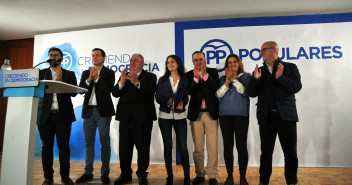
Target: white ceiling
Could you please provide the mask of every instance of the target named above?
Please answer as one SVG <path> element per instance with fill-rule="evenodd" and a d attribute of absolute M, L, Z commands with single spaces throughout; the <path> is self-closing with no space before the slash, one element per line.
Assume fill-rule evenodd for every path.
<path fill-rule="evenodd" d="M 352 0 L 55 0 L 0 0 L 0 40 L 11 40 L 29 38 L 33 38 L 35 34 L 40 34 L 60 32 L 131 25 L 166 22 L 228 18 L 251 17 L 294 15 L 339 13 L 352 12 Z"/>

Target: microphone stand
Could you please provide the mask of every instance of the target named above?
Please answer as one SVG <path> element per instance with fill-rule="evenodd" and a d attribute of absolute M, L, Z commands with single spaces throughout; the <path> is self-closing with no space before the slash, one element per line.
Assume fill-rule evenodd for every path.
<path fill-rule="evenodd" d="M 44 63 L 51 63 L 53 61 L 57 62 L 61 62 L 63 60 L 61 59 L 56 60 L 58 61 L 51 59 L 49 59 L 45 61 L 40 63 L 33 67 L 34 68 L 35 68 L 40 65 Z"/>
<path fill-rule="evenodd" d="M 33 69 L 40 65 L 44 63 L 46 63 L 46 61 L 42 62 L 33 67 Z"/>

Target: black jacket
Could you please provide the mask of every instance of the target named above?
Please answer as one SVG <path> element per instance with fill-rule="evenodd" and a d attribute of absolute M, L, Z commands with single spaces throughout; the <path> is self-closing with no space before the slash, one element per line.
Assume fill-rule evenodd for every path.
<path fill-rule="evenodd" d="M 188 103 L 188 81 L 186 77 L 184 76 L 180 76 L 180 79 L 178 85 L 177 91 L 175 95 L 173 93 L 170 81 L 168 78 L 165 82 L 162 82 L 162 78 L 159 78 L 156 95 L 155 94 L 156 102 L 160 104 L 160 106 L 159 110 L 163 112 L 170 113 L 171 109 L 171 105 L 169 108 L 167 104 L 167 103 L 170 98 L 174 97 L 174 106 L 173 108 L 175 113 L 181 113 L 186 111 L 185 107 Z M 183 103 L 183 109 L 181 110 L 176 109 L 177 106 L 180 101 L 184 102 Z"/>
<path fill-rule="evenodd" d="M 253 74 L 249 84 L 247 88 L 247 92 L 250 97 L 258 97 L 257 108 L 257 118 L 259 124 L 265 124 L 268 120 L 268 114 L 274 101 L 275 102 L 280 115 L 283 120 L 290 121 L 298 122 L 298 116 L 296 107 L 296 103 L 295 94 L 301 90 L 302 86 L 301 81 L 301 77 L 298 69 L 296 65 L 291 63 L 284 62 L 277 58 L 273 66 L 273 72 L 271 75 L 268 69 L 267 64 L 264 62 L 262 67 L 260 67 L 261 71 L 261 76 L 259 79 L 255 79 Z M 283 74 L 277 80 L 275 77 L 277 66 L 280 61 L 284 66 Z M 273 96 L 275 99 L 272 101 Z"/>
<path fill-rule="evenodd" d="M 99 76 L 99 80 L 98 81 L 95 85 L 95 92 L 97 104 L 97 108 L 99 113 L 101 117 L 107 117 L 115 115 L 115 112 L 111 96 L 111 93 L 114 86 L 115 80 L 115 74 L 112 70 L 107 68 L 104 66 L 102 66 Z M 87 86 L 86 81 L 89 78 L 90 72 L 89 70 L 85 70 L 82 75 L 81 78 L 79 86 L 88 89 L 88 92 L 85 93 L 82 111 L 82 118 L 87 119 L 91 117 L 92 113 L 92 109 L 88 109 L 88 105 L 91 95 L 94 84 L 92 80 L 89 86 Z"/>
<path fill-rule="evenodd" d="M 121 90 L 119 90 L 119 80 L 113 89 L 112 94 L 115 97 L 120 97 L 116 109 L 116 115 L 115 119 L 120 121 L 127 122 L 132 121 L 141 122 L 152 121 L 157 119 L 156 115 L 156 111 L 154 101 L 154 96 L 157 87 L 156 84 L 157 79 L 155 74 L 142 70 L 138 78 L 140 82 L 140 87 L 139 89 L 128 80 L 126 82 Z"/>
<path fill-rule="evenodd" d="M 59 110 L 62 116 L 65 121 L 70 123 L 76 121 L 72 103 L 71 98 L 77 95 L 77 93 L 57 93 L 57 99 L 59 107 Z M 44 98 L 40 98 L 39 101 L 38 105 L 37 124 L 40 125 L 45 125 L 47 120 L 48 120 L 51 110 L 52 101 L 53 97 L 53 94 L 49 94 L 45 93 Z M 77 81 L 74 72 L 63 69 L 62 70 L 62 82 L 68 83 L 77 86 Z M 42 80 L 52 80 L 52 77 L 50 68 L 40 70 L 39 75 L 39 79 Z"/>
<path fill-rule="evenodd" d="M 190 71 L 186 73 L 186 76 L 188 80 L 188 93 L 191 97 L 189 104 L 188 110 L 188 114 L 187 118 L 191 121 L 196 121 L 199 115 L 201 109 L 202 99 L 205 99 L 205 102 L 207 106 L 208 111 L 210 115 L 213 120 L 217 120 L 218 118 L 219 113 L 218 106 L 219 102 L 215 95 L 215 93 L 217 90 L 219 86 L 219 78 L 217 69 L 213 68 L 206 68 L 206 70 L 209 75 L 207 81 L 205 81 L 199 80 L 198 84 L 194 80 L 194 75 L 193 70 Z"/>

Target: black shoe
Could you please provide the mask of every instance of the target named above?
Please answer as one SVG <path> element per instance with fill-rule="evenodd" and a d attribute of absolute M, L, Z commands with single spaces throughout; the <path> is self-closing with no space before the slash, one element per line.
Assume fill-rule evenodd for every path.
<path fill-rule="evenodd" d="M 240 180 L 240 185 L 248 185 L 248 183 L 245 177 L 241 177 Z"/>
<path fill-rule="evenodd" d="M 233 185 L 234 183 L 233 177 L 232 176 L 228 176 L 224 184 L 225 185 Z"/>
<path fill-rule="evenodd" d="M 215 178 L 211 178 L 210 180 L 209 178 L 209 185 L 218 185 L 218 183 L 216 179 Z"/>
<path fill-rule="evenodd" d="M 190 185 L 190 177 L 189 176 L 185 176 L 184 181 L 184 185 Z"/>
<path fill-rule="evenodd" d="M 53 179 L 49 179 L 47 178 L 43 181 L 42 185 L 52 185 L 53 183 Z"/>
<path fill-rule="evenodd" d="M 87 175 L 88 174 L 84 174 L 76 180 L 76 184 L 82 183 L 93 179 L 93 174 Z"/>
<path fill-rule="evenodd" d="M 197 178 L 193 179 L 192 184 L 196 185 L 197 184 L 203 183 L 205 181 L 205 177 L 201 177 L 197 176 L 195 177 Z"/>
<path fill-rule="evenodd" d="M 139 180 L 139 185 L 148 185 L 148 181 L 146 176 L 142 176 L 144 177 L 140 177 Z"/>
<path fill-rule="evenodd" d="M 173 175 L 169 175 L 166 179 L 166 185 L 173 185 Z"/>
<path fill-rule="evenodd" d="M 119 185 L 133 181 L 132 180 L 132 176 L 126 176 L 128 177 L 124 176 L 122 176 L 118 177 L 114 182 L 114 185 Z"/>
<path fill-rule="evenodd" d="M 69 178 L 71 177 L 64 177 L 66 178 L 62 178 L 62 180 L 60 181 L 62 181 L 64 185 L 74 185 L 74 182 Z"/>
<path fill-rule="evenodd" d="M 110 183 L 110 179 L 108 175 L 109 174 L 103 174 L 101 177 L 101 182 L 102 180 L 103 184 L 109 184 Z"/>

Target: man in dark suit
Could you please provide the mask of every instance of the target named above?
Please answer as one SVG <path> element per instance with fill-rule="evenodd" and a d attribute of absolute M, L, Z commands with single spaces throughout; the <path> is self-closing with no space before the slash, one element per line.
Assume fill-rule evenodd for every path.
<path fill-rule="evenodd" d="M 297 129 L 296 122 L 298 122 L 295 94 L 299 92 L 302 87 L 300 74 L 296 65 L 292 63 L 283 62 L 278 56 L 279 47 L 275 41 L 268 41 L 263 44 L 261 48 L 261 53 L 264 62 L 262 67 L 258 68 L 258 63 L 256 66 L 251 80 L 247 88 L 247 91 L 250 97 L 258 97 L 257 108 L 257 117 L 259 125 L 261 144 L 260 171 L 260 184 L 268 184 L 269 182 L 272 171 L 272 156 L 274 149 L 276 137 L 278 136 L 281 144 L 285 159 L 285 176 L 287 184 L 297 184 L 297 177 L 298 162 L 297 153 Z"/>
<path fill-rule="evenodd" d="M 145 171 L 148 169 L 150 157 L 150 151 L 151 133 L 153 125 L 153 120 L 156 120 L 156 112 L 154 102 L 154 95 L 156 91 L 156 75 L 152 73 L 143 70 L 144 62 L 143 56 L 139 54 L 134 54 L 130 60 L 130 72 L 126 73 L 127 69 L 124 69 L 118 82 L 114 87 L 112 93 L 114 97 L 119 97 L 119 101 L 116 110 L 116 120 L 120 121 L 119 130 L 119 151 L 121 174 L 114 182 L 115 185 L 124 184 L 130 182 L 132 179 L 132 171 L 131 166 L 134 144 L 138 152 L 138 169 L 136 173 L 139 179 L 139 185 L 148 185 L 147 174 L 149 173 Z"/>
<path fill-rule="evenodd" d="M 111 150 L 110 141 L 110 125 L 112 116 L 115 115 L 111 94 L 115 81 L 115 72 L 107 68 L 103 65 L 105 60 L 105 52 L 99 48 L 92 49 L 92 62 L 94 66 L 88 70 L 85 70 L 82 75 L 79 86 L 89 90 L 85 94 L 82 112 L 84 137 L 85 145 L 85 172 L 80 178 L 76 180 L 76 184 L 82 183 L 93 179 L 93 170 L 95 135 L 98 127 L 100 142 L 102 146 L 101 151 L 101 159 L 102 163 L 101 172 L 101 179 L 104 184 L 109 184 L 110 182 L 109 176 L 110 170 L 109 166 Z"/>
<path fill-rule="evenodd" d="M 49 185 L 53 184 L 53 153 L 54 139 L 56 134 L 57 143 L 59 150 L 60 172 L 62 182 L 66 185 L 74 185 L 73 181 L 69 178 L 70 168 L 70 152 L 69 143 L 71 132 L 71 124 L 76 120 L 75 117 L 71 97 L 77 96 L 76 92 L 72 94 L 68 93 L 61 93 L 47 94 L 45 93 L 43 98 L 39 100 L 38 109 L 38 116 L 37 120 L 38 128 L 42 142 L 42 163 L 45 179 L 42 185 Z M 76 79 L 74 72 L 66 70 L 61 68 L 61 63 L 63 58 L 63 54 L 61 50 L 53 47 L 49 49 L 48 54 L 51 60 L 49 68 L 40 70 L 39 76 L 40 80 L 51 80 L 60 81 L 74 85 L 78 85 Z"/>
<path fill-rule="evenodd" d="M 205 53 L 197 51 L 192 54 L 192 58 L 194 69 L 186 73 L 187 78 L 189 82 L 189 94 L 191 97 L 189 105 L 187 118 L 191 121 L 191 126 L 194 145 L 194 150 L 193 155 L 195 166 L 196 178 L 193 180 L 193 184 L 199 184 L 205 182 L 205 174 L 207 174 L 209 178 L 209 185 L 217 185 L 216 176 L 218 172 L 218 148 L 217 144 L 218 140 L 218 123 L 217 121 L 219 112 L 218 109 L 218 100 L 215 95 L 215 93 L 219 86 L 219 78 L 217 69 L 206 67 L 206 62 Z M 204 167 L 204 136 L 205 134 L 208 157 L 208 161 L 206 169 Z"/>

